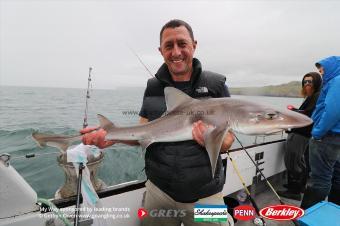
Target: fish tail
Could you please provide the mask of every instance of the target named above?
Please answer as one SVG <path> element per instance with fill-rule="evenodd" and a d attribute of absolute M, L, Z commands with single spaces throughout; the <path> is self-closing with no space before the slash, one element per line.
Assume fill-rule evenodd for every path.
<path fill-rule="evenodd" d="M 47 146 L 47 144 L 44 139 L 41 139 L 45 136 L 42 134 L 37 132 L 33 132 L 32 135 L 33 140 L 37 143 L 38 146 L 42 148 L 43 147 Z"/>

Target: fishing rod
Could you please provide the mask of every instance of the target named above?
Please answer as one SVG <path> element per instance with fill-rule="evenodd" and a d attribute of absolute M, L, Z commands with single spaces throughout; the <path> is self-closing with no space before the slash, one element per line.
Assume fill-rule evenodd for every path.
<path fill-rule="evenodd" d="M 75 217 L 74 222 L 74 226 L 78 226 L 79 225 L 80 209 L 80 204 L 81 186 L 83 170 L 85 167 L 82 162 L 79 163 L 78 176 L 77 187 L 76 200 Z M 88 82 L 86 94 L 86 98 L 85 107 L 83 124 L 83 128 L 86 128 L 88 125 L 87 118 L 88 120 L 88 102 L 90 98 L 91 77 L 92 68 L 93 67 L 89 67 Z"/>
<path fill-rule="evenodd" d="M 229 152 L 226 152 L 226 153 L 228 157 L 231 162 L 234 169 L 244 188 L 247 194 L 249 199 L 254 207 L 257 214 L 262 222 L 262 225 L 265 226 L 266 224 L 265 220 L 264 219 L 260 214 L 259 211 L 260 211 L 259 208 L 256 203 L 254 199 L 253 199 L 249 190 L 247 187 L 245 182 L 239 171 L 237 166 L 235 162 L 230 155 Z"/>
<path fill-rule="evenodd" d="M 286 205 L 282 200 L 272 185 L 267 178 L 262 172 L 259 168 L 258 166 L 244 146 L 243 146 L 241 142 L 235 134 L 234 135 L 234 136 L 238 142 L 241 146 L 242 150 L 244 150 L 247 155 L 252 162 L 256 168 L 256 169 L 261 175 L 266 182 L 266 183 L 273 192 L 279 201 L 281 205 Z M 294 224 L 295 226 L 299 226 L 295 220 L 291 220 Z"/>
<path fill-rule="evenodd" d="M 153 78 L 154 76 L 152 73 L 142 60 L 136 52 L 128 45 L 127 45 L 131 52 L 136 56 L 139 61 L 147 71 L 149 75 Z"/>
<path fill-rule="evenodd" d="M 83 128 L 86 128 L 88 125 L 87 119 L 88 117 L 88 101 L 90 98 L 90 91 L 91 81 L 91 77 L 92 67 L 89 67 L 88 83 L 86 95 L 86 100 L 85 111 L 84 115 Z"/>

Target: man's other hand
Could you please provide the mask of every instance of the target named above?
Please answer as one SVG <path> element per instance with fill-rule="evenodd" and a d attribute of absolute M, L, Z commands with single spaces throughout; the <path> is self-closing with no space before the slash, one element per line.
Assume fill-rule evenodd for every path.
<path fill-rule="evenodd" d="M 103 149 L 112 145 L 116 143 L 115 142 L 110 140 L 105 140 L 105 137 L 107 133 L 104 129 L 100 129 L 98 130 L 97 131 L 98 127 L 90 127 L 80 130 L 80 133 L 84 134 L 82 138 L 82 142 L 86 145 L 94 145 L 101 149 Z"/>

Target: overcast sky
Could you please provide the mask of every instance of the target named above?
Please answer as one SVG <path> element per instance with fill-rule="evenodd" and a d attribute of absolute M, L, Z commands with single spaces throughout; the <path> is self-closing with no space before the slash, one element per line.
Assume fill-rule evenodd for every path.
<path fill-rule="evenodd" d="M 257 86 L 282 83 L 301 79 L 305 73 L 315 70 L 314 62 L 329 55 L 340 55 L 340 1 L 334 1 L 221 1 L 164 1 L 138 1 L 126 0 L 86 1 L 12 0 L 0 0 L 0 85 L 28 86 L 67 87 L 87 88 L 88 67 L 93 67 L 93 88 L 109 89 L 119 86 L 145 86 L 147 80 L 150 76 L 130 49 L 136 52 L 154 74 L 163 61 L 158 49 L 160 28 L 170 19 L 177 18 L 187 21 L 192 26 L 198 45 L 195 56 L 201 60 L 204 68 L 226 75 L 228 85 L 232 87 L 243 86 Z"/>

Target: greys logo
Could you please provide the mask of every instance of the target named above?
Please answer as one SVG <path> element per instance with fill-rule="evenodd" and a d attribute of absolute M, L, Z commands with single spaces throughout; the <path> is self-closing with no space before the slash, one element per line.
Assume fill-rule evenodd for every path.
<path fill-rule="evenodd" d="M 169 217 L 167 218 L 185 217 L 186 215 L 186 210 L 170 209 L 164 210 L 166 209 L 154 209 L 150 211 L 149 212 L 149 216 L 152 217 Z"/>

